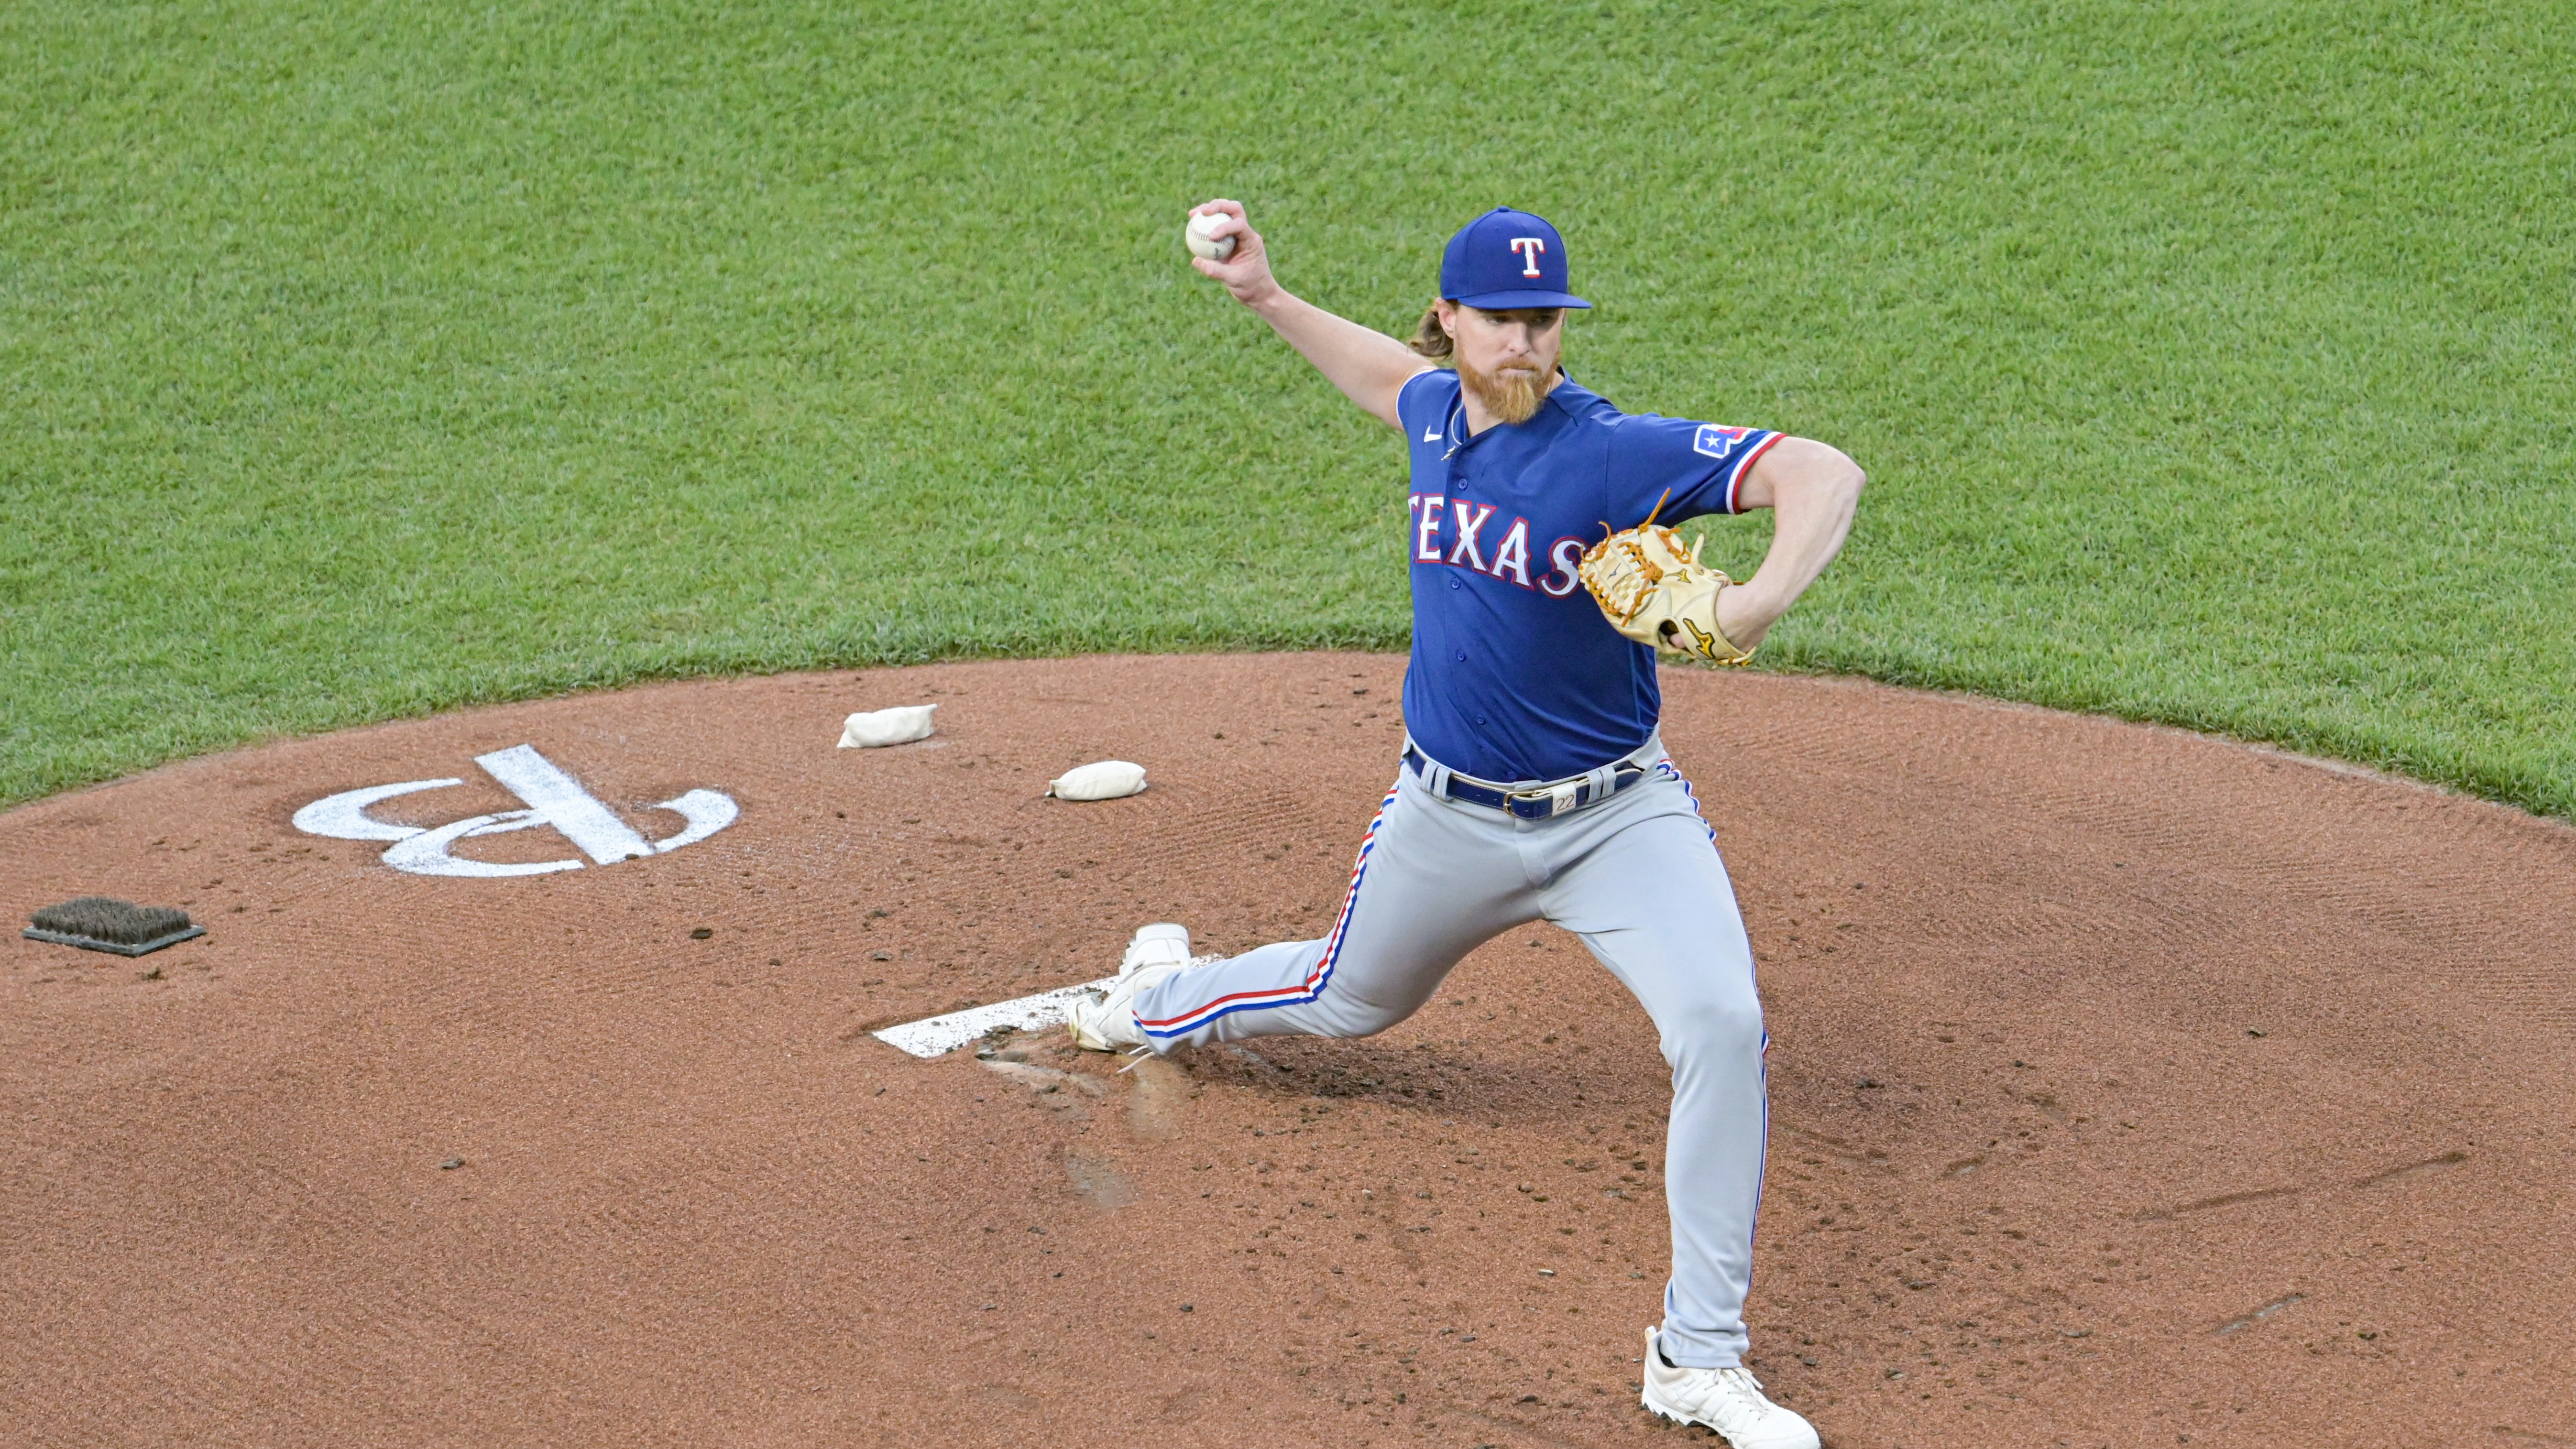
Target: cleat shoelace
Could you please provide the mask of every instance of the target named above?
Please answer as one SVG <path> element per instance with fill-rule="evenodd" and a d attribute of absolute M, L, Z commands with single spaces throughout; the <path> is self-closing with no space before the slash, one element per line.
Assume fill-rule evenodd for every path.
<path fill-rule="evenodd" d="M 1688 1408 L 1717 1420 L 1722 1432 L 1750 1426 L 1764 1416 L 1771 1406 L 1758 1381 L 1749 1371 L 1739 1367 L 1714 1370 L 1706 1388 Z"/>

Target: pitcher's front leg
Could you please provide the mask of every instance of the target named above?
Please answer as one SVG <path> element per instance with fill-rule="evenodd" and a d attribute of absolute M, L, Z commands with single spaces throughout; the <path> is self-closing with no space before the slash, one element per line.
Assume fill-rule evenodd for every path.
<path fill-rule="evenodd" d="M 1639 999 L 1658 1029 L 1674 1092 L 1665 1155 L 1673 1259 L 1660 1342 L 1673 1363 L 1695 1369 L 1740 1365 L 1748 1345 L 1744 1320 L 1767 1139 L 1766 1037 L 1749 944 L 1730 883 L 1708 831 L 1674 778 L 1638 787 L 1642 798 L 1613 804 L 1630 817 L 1551 887 L 1551 919 L 1580 935 L 1590 949 Z"/>

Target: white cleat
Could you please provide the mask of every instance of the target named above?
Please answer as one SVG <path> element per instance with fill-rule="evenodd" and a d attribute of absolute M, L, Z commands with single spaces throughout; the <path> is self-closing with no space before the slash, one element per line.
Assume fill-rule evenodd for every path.
<path fill-rule="evenodd" d="M 1190 952 L 1190 934 L 1185 926 L 1175 923 L 1156 923 L 1138 928 L 1122 956 L 1120 975 L 1122 979 L 1143 968 L 1163 965 L 1186 967 L 1194 962 Z"/>
<path fill-rule="evenodd" d="M 1735 1449 L 1819 1449 L 1820 1437 L 1804 1417 L 1768 1401 L 1754 1375 L 1740 1367 L 1717 1369 L 1682 1368 L 1668 1364 L 1661 1350 L 1658 1327 L 1647 1328 L 1641 1398 L 1646 1409 L 1680 1423 L 1711 1427 Z"/>
<path fill-rule="evenodd" d="M 1170 922 L 1141 926 L 1124 952 L 1116 982 L 1100 1000 L 1076 1000 L 1068 1016 L 1072 1039 L 1079 1048 L 1112 1051 L 1148 1046 L 1147 1039 L 1134 1014 L 1134 996 L 1192 964 L 1187 928 Z"/>

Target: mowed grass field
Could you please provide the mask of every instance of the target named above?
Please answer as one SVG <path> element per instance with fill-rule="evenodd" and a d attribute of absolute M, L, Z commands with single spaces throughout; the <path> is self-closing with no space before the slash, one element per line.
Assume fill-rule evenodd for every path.
<path fill-rule="evenodd" d="M 478 6 L 36 0 L 0 17 L 0 799 L 22 799 L 248 739 L 644 678 L 1012 653 L 1405 645 L 1402 450 L 1181 261 L 1182 208 L 1212 194 L 1246 200 L 1292 290 L 1378 327 L 1406 328 L 1433 290 L 1440 242 L 1469 214 L 1505 202 L 1554 218 L 1595 311 L 1573 324 L 1574 373 L 1627 408 L 1786 428 L 1844 446 L 1874 479 L 1849 551 L 1764 654 L 1769 668 L 1846 671 L 2216 730 L 2389 767 L 2561 816 L 2576 814 L 2576 375 L 2576 5 L 2540 4 L 1225 5 L 689 3 Z M 1742 571 L 1764 543 L 1761 518 L 1716 525 L 1711 556 Z"/>

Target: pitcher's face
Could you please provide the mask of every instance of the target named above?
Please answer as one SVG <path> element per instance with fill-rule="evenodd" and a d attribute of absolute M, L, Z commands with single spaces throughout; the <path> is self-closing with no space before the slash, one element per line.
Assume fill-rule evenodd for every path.
<path fill-rule="evenodd" d="M 1562 308 L 1541 308 L 1492 311 L 1444 301 L 1440 305 L 1441 323 L 1453 342 L 1453 358 L 1463 385 L 1484 409 L 1506 424 L 1526 421 L 1557 383 L 1564 331 Z"/>

